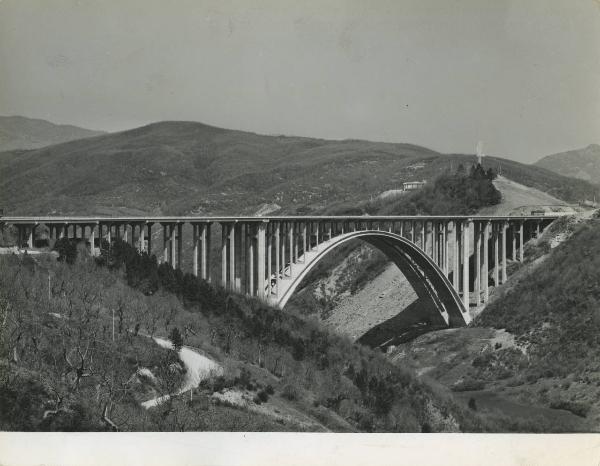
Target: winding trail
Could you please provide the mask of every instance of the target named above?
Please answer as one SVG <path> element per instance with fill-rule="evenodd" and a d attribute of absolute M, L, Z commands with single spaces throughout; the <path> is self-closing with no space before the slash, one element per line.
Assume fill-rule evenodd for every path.
<path fill-rule="evenodd" d="M 177 392 L 171 395 L 165 395 L 151 399 L 142 403 L 142 406 L 147 409 L 154 407 L 168 400 L 171 396 L 180 394 L 197 387 L 201 381 L 210 377 L 223 374 L 223 368 L 217 363 L 189 347 L 185 346 L 178 353 L 179 358 L 183 363 L 186 369 L 186 372 L 182 386 Z M 151 338 L 159 345 L 164 348 L 173 349 L 172 341 L 157 337 Z"/>

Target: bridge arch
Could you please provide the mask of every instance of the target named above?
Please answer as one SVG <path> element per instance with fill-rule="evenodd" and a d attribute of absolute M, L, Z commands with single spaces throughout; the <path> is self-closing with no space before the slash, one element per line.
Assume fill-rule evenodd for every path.
<path fill-rule="evenodd" d="M 293 271 L 289 271 L 290 263 L 286 267 L 278 281 L 279 290 L 274 290 L 269 299 L 271 303 L 283 309 L 302 281 L 316 265 L 320 261 L 329 253 L 343 244 L 355 239 L 359 239 L 372 245 L 385 254 L 390 260 L 394 262 L 407 279 L 420 299 L 430 301 L 440 317 L 448 327 L 455 327 L 464 326 L 470 322 L 470 316 L 460 297 L 440 267 L 423 251 L 415 244 L 409 240 L 395 233 L 377 230 L 361 230 L 342 234 L 320 244 L 316 250 L 308 251 L 292 265 Z"/>

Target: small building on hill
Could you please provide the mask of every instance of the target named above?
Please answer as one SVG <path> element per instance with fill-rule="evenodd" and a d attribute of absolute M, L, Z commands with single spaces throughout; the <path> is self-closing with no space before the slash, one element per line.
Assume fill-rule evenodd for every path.
<path fill-rule="evenodd" d="M 403 189 L 404 191 L 408 191 L 417 190 L 423 188 L 426 183 L 425 181 L 412 181 L 408 182 L 404 182 L 403 185 Z"/>

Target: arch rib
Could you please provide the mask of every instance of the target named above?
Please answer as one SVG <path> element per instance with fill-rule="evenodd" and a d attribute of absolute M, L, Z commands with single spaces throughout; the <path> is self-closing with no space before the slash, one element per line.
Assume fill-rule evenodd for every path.
<path fill-rule="evenodd" d="M 353 239 L 362 239 L 382 251 L 387 257 L 395 263 L 411 284 L 419 297 L 430 301 L 438 312 L 439 316 L 447 326 L 454 327 L 463 326 L 469 323 L 470 316 L 460 297 L 442 270 L 428 255 L 412 242 L 403 237 L 389 231 L 377 230 L 357 230 L 342 234 L 321 242 L 317 250 L 306 251 L 294 265 L 294 274 L 289 281 L 280 279 L 288 274 L 288 266 L 279 271 L 279 277 L 269 277 L 265 283 L 265 289 L 268 289 L 268 281 L 274 278 L 278 284 L 269 296 L 269 301 L 274 305 L 283 308 L 306 276 L 320 260 L 336 248 Z"/>

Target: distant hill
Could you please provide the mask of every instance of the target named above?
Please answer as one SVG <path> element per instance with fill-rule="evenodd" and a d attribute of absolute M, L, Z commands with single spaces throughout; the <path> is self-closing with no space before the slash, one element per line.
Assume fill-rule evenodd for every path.
<path fill-rule="evenodd" d="M 558 153 L 544 157 L 535 163 L 535 165 L 552 171 L 560 174 L 589 181 L 593 183 L 600 184 L 600 145 L 596 144 L 592 144 L 584 148 Z"/>
<path fill-rule="evenodd" d="M 100 135 L 105 133 L 98 131 L 94 131 L 70 125 L 58 125 L 45 120 L 28 118 L 20 116 L 0 116 L 0 152 L 5 151 L 19 149 L 35 149 L 54 144 Z"/>
<path fill-rule="evenodd" d="M 469 165 L 476 160 L 472 155 L 445 155 L 420 146 L 355 140 L 328 140 L 296 137 L 268 136 L 207 126 L 199 122 L 159 122 L 132 130 L 63 143 L 35 150 L 0 153 L 0 198 L 6 213 L 35 214 L 122 214 L 147 213 L 179 215 L 192 212 L 200 214 L 251 214 L 266 204 L 282 206 L 278 213 L 298 214 L 321 211 L 336 203 L 351 204 L 377 196 L 384 191 L 401 187 L 403 181 L 432 179 L 462 164 Z M 597 188 L 586 182 L 561 176 L 541 168 L 486 156 L 485 164 L 500 169 L 506 177 L 566 200 L 576 200 Z"/>

